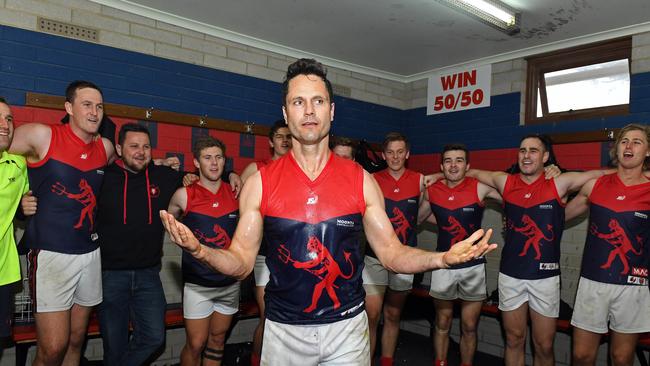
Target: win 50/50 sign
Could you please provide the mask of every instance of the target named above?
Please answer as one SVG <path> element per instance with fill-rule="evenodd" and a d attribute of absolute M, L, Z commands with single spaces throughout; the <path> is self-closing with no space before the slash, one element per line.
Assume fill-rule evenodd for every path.
<path fill-rule="evenodd" d="M 491 76 L 491 64 L 477 67 L 468 67 L 460 69 L 447 70 L 438 74 L 431 76 L 428 81 L 427 115 L 437 114 L 483 107 L 490 106 Z"/>

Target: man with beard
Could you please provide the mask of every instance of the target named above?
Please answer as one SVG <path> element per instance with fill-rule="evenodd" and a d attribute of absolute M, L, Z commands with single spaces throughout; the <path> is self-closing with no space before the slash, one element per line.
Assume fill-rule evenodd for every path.
<path fill-rule="evenodd" d="M 370 243 L 382 263 L 395 272 L 419 272 L 467 261 L 494 249 L 496 244 L 488 245 L 491 230 L 484 234 L 481 229 L 446 253 L 432 253 L 401 245 L 384 210 L 381 192 L 373 178 L 356 163 L 335 156 L 329 149 L 329 133 L 334 114 L 333 92 L 322 64 L 310 59 L 300 59 L 289 66 L 283 88 L 283 113 L 292 135 L 293 146 L 290 153 L 266 166 L 250 177 L 242 192 L 240 204 L 240 220 L 231 245 L 227 250 L 216 250 L 201 244 L 192 232 L 167 212 L 161 212 L 163 222 L 173 241 L 199 261 L 224 274 L 243 279 L 251 272 L 264 230 L 264 237 L 268 242 L 270 279 L 266 291 L 266 320 L 261 365 L 330 364 L 368 365 L 370 361 L 367 319 L 364 310 L 364 293 L 359 268 L 363 266 L 362 248 L 358 240 L 363 227 Z"/>

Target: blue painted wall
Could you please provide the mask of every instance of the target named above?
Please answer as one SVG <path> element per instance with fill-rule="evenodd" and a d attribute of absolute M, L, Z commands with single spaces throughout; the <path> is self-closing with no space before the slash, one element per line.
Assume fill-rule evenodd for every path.
<path fill-rule="evenodd" d="M 419 108 L 406 111 L 407 115 L 404 131 L 412 139 L 412 153 L 419 154 L 439 152 L 444 144 L 454 142 L 463 142 L 472 150 L 492 149 L 516 147 L 523 136 L 533 133 L 551 133 L 598 130 L 599 129 L 620 127 L 632 122 L 650 123 L 650 73 L 631 75 L 630 111 L 628 115 L 568 121 L 528 126 L 519 126 L 519 120 L 521 93 L 513 93 L 491 97 L 490 107 L 430 116 L 426 116 L 426 108 Z"/>
<path fill-rule="evenodd" d="M 248 121 L 268 125 L 281 116 L 281 83 L 274 82 L 105 46 L 0 25 L 0 94 L 6 97 L 11 104 L 24 105 L 26 91 L 62 95 L 67 84 L 74 79 L 88 79 L 103 88 L 106 102 L 199 115 L 204 115 L 243 122 Z M 491 97 L 491 107 L 426 117 L 426 108 L 419 108 L 405 111 L 342 97 L 335 97 L 336 107 L 332 133 L 372 141 L 381 141 L 387 132 L 397 130 L 406 133 L 412 140 L 414 154 L 438 152 L 443 144 L 454 141 L 466 142 L 472 150 L 515 147 L 521 137 L 527 134 L 593 130 L 608 127 L 618 127 L 633 121 L 646 122 L 650 120 L 650 72 L 631 76 L 630 115 L 530 126 L 519 126 L 520 92 Z"/>
<path fill-rule="evenodd" d="M 107 102 L 199 115 L 203 115 L 244 122 L 248 121 L 268 125 L 281 117 L 281 84 L 256 78 L 119 49 L 0 25 L 0 94 L 6 97 L 12 105 L 25 105 L 25 92 L 29 91 L 63 96 L 66 85 L 72 80 L 81 79 L 92 81 L 102 88 Z M 403 125 L 404 112 L 396 109 L 335 96 L 336 109 L 333 133 L 376 141 L 382 140 L 385 133 Z"/>

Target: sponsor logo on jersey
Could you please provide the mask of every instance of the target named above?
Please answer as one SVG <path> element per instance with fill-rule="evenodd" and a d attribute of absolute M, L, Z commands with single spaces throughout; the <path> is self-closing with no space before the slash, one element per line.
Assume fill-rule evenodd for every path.
<path fill-rule="evenodd" d="M 213 204 L 212 202 L 212 207 L 214 208 L 218 208 L 219 206 L 219 202 L 214 202 Z"/>
<path fill-rule="evenodd" d="M 633 276 L 648 277 L 648 270 L 649 269 L 645 268 L 632 267 L 632 274 Z"/>
<path fill-rule="evenodd" d="M 357 310 L 358 309 L 363 306 L 364 302 L 362 302 L 357 305 L 339 314 L 342 316 L 346 316 L 344 315 L 350 314 Z"/>
<path fill-rule="evenodd" d="M 463 207 L 462 210 L 464 212 L 473 212 L 475 211 L 474 207 Z"/>
<path fill-rule="evenodd" d="M 410 203 L 417 203 L 417 200 L 412 199 L 408 199 L 407 202 Z"/>
<path fill-rule="evenodd" d="M 355 224 L 354 221 L 349 220 L 337 219 L 337 223 L 336 224 L 337 226 L 348 227 L 354 227 Z"/>
<path fill-rule="evenodd" d="M 86 160 L 88 156 L 86 153 L 82 153 L 80 157 L 81 159 Z"/>
<path fill-rule="evenodd" d="M 237 216 L 239 215 L 235 214 L 232 213 L 228 215 L 228 218 L 237 218 Z"/>
<path fill-rule="evenodd" d="M 527 199 L 531 197 L 533 195 L 530 193 L 526 193 L 524 196 L 525 199 Z"/>
<path fill-rule="evenodd" d="M 621 200 L 625 200 L 626 196 L 624 195 L 620 195 L 616 197 L 616 200 L 623 201 Z"/>
<path fill-rule="evenodd" d="M 639 218 L 646 219 L 649 217 L 646 214 L 638 212 L 634 212 L 634 216 Z"/>
<path fill-rule="evenodd" d="M 542 270 L 555 270 L 559 269 L 559 263 L 540 263 L 539 265 L 539 269 Z"/>
<path fill-rule="evenodd" d="M 97 169 L 96 172 L 96 174 L 100 175 L 104 175 L 104 170 L 100 169 Z"/>
<path fill-rule="evenodd" d="M 455 199 L 456 198 L 452 195 L 453 196 L 449 196 L 448 199 L 450 201 L 454 201 Z"/>
<path fill-rule="evenodd" d="M 541 204 L 543 205 L 539 205 L 539 209 L 544 209 L 548 210 L 551 209 L 551 210 L 553 209 L 553 205 L 551 204 Z"/>
<path fill-rule="evenodd" d="M 308 197 L 306 204 L 309 205 L 313 205 L 317 203 L 318 201 L 318 197 L 316 196 L 312 196 L 314 197 Z"/>
<path fill-rule="evenodd" d="M 636 285 L 646 286 L 648 283 L 648 279 L 646 278 L 634 276 L 628 276 L 627 279 L 627 283 L 631 284 Z"/>

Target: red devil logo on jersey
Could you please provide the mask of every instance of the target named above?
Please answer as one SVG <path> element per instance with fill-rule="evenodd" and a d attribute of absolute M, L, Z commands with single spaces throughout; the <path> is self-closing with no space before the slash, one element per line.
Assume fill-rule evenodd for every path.
<path fill-rule="evenodd" d="M 451 216 L 448 217 L 449 226 L 441 226 L 440 228 L 448 232 L 453 237 L 451 241 L 451 246 L 463 240 L 469 236 L 468 232 L 464 229 L 460 222 L 455 218 Z"/>
<path fill-rule="evenodd" d="M 334 304 L 334 309 L 339 308 L 341 304 L 335 291 L 338 286 L 334 283 L 339 277 L 346 279 L 350 279 L 354 272 L 354 266 L 351 259 L 351 253 L 344 251 L 345 261 L 350 265 L 350 274 L 343 274 L 339 265 L 334 259 L 329 251 L 315 236 L 311 236 L 306 246 L 313 259 L 305 262 L 301 262 L 291 258 L 289 249 L 282 244 L 278 249 L 278 256 L 285 264 L 291 262 L 294 268 L 304 269 L 319 278 L 321 280 L 315 286 L 312 296 L 312 301 L 311 305 L 303 310 L 306 314 L 316 310 L 318 301 L 322 294 L 323 290 L 325 290 Z"/>
<path fill-rule="evenodd" d="M 394 216 L 390 218 L 390 221 L 393 225 L 395 232 L 403 245 L 407 243 L 407 231 L 411 226 L 403 212 L 397 207 L 394 207 L 392 211 L 393 211 Z"/>
<path fill-rule="evenodd" d="M 627 253 L 630 252 L 638 256 L 642 254 L 642 248 L 637 251 L 628 237 L 624 230 L 616 219 L 611 219 L 608 224 L 611 231 L 610 233 L 599 233 L 596 224 L 592 223 L 590 227 L 590 233 L 604 240 L 615 247 L 609 254 L 607 262 L 599 267 L 602 269 L 609 269 L 617 256 L 621 261 L 624 267 L 622 273 L 620 274 L 625 275 L 629 273 L 629 265 L 627 257 Z M 640 245 L 643 238 L 637 237 L 637 241 Z"/>
<path fill-rule="evenodd" d="M 528 238 L 525 243 L 524 247 L 519 255 L 521 257 L 526 255 L 530 247 L 532 246 L 536 253 L 535 260 L 541 260 L 541 253 L 540 248 L 542 239 L 551 243 L 554 239 L 553 225 L 547 225 L 547 230 L 551 232 L 551 237 L 547 238 L 542 231 L 532 219 L 529 215 L 524 214 L 522 217 L 522 223 L 525 224 L 521 227 L 517 227 L 510 221 L 508 221 L 508 226 L 512 229 Z"/>
<path fill-rule="evenodd" d="M 215 247 L 222 249 L 226 249 L 230 246 L 231 240 L 229 236 L 225 230 L 217 224 L 214 224 L 213 230 L 216 235 L 212 237 L 207 237 L 204 233 L 197 229 L 194 230 L 194 233 L 198 239 L 202 242 L 207 244 L 211 244 Z"/>
<path fill-rule="evenodd" d="M 89 230 L 92 230 L 94 223 L 94 209 L 96 206 L 96 198 L 91 187 L 85 179 L 81 179 L 79 183 L 80 193 L 72 193 L 68 191 L 64 185 L 59 182 L 57 182 L 51 186 L 51 190 L 54 194 L 65 196 L 68 198 L 75 200 L 83 205 L 79 219 L 74 228 L 77 229 L 82 228 L 83 222 L 87 217 L 90 224 Z"/>

